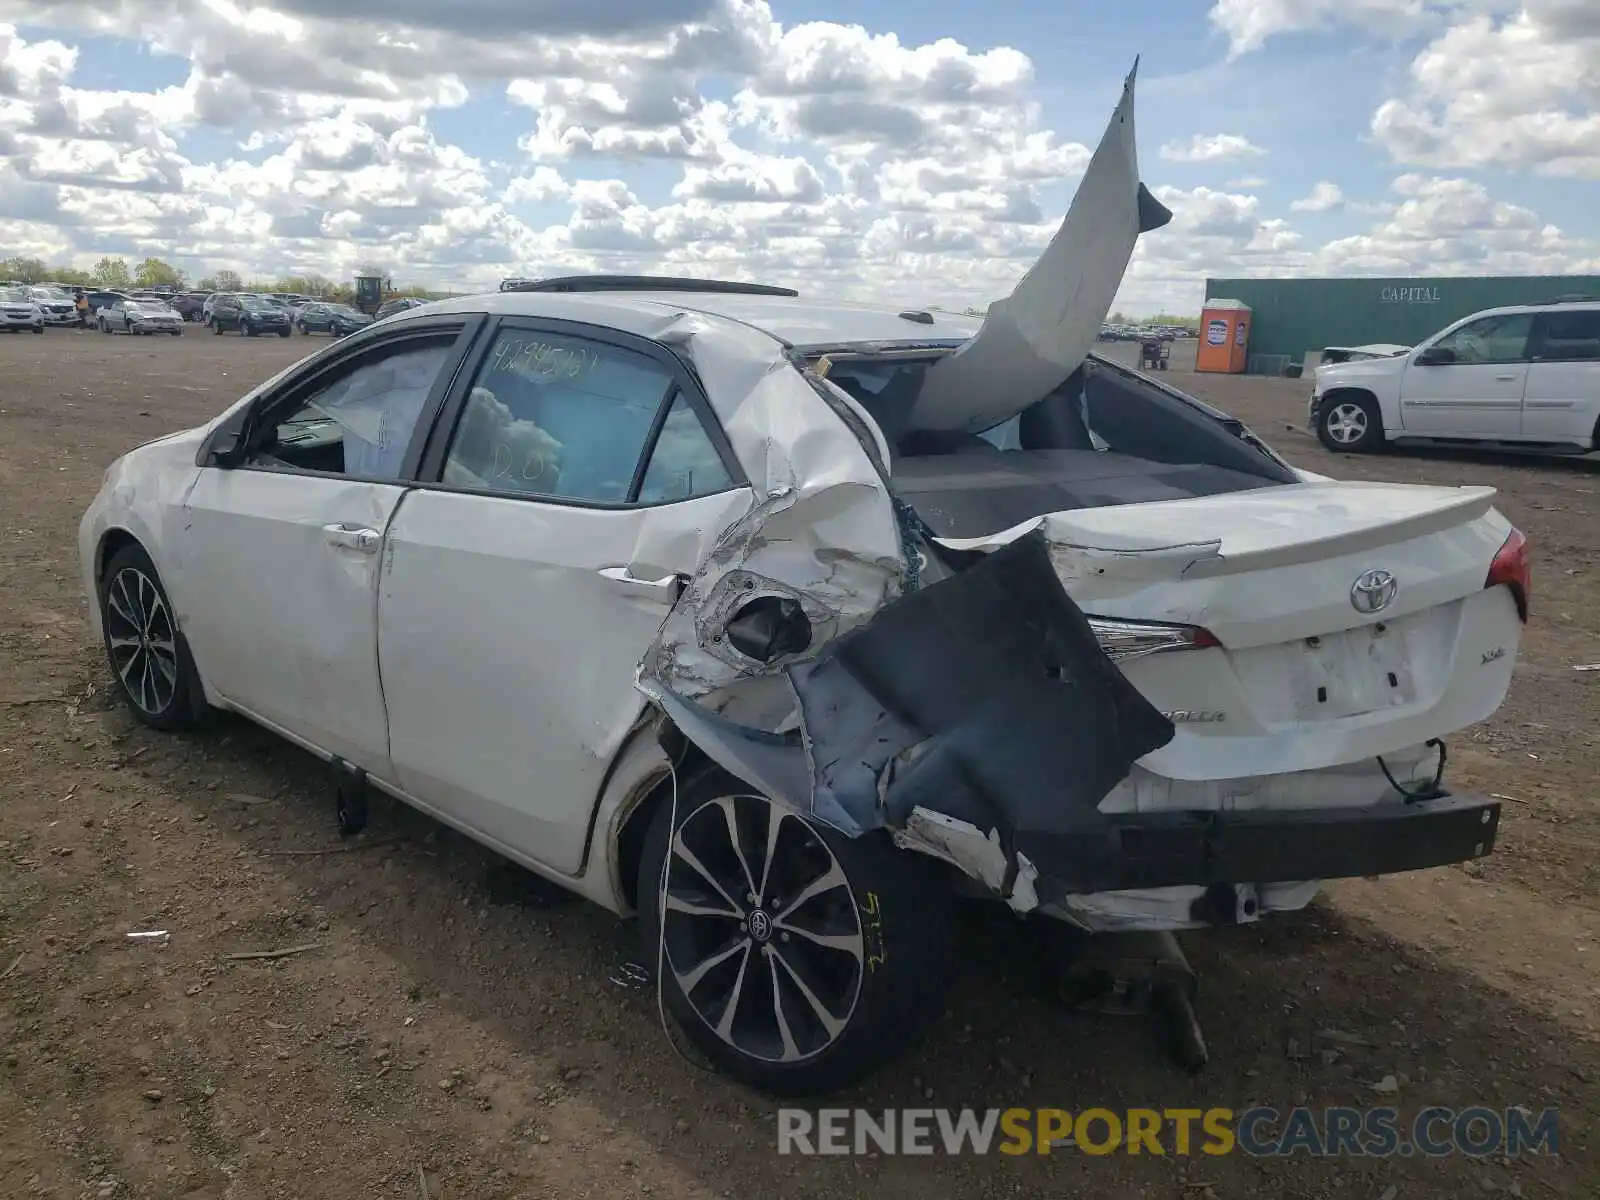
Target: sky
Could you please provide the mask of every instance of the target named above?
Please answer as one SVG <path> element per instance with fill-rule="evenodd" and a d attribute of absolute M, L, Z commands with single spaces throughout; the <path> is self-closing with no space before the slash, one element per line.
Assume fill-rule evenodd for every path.
<path fill-rule="evenodd" d="M 86 268 L 102 255 L 163 258 L 197 278 L 226 267 L 253 278 L 316 273 L 338 281 L 375 266 L 403 283 L 457 291 L 493 288 L 502 277 L 597 271 L 709 275 L 791 285 L 805 292 L 912 305 L 980 306 L 1008 292 L 1055 231 L 1136 56 L 1140 61 L 1136 116 L 1141 175 L 1176 218 L 1139 242 L 1117 306 L 1133 314 L 1197 311 L 1207 276 L 1600 273 L 1600 0 L 988 0 L 0 0 L 0 259 L 19 253 Z"/>

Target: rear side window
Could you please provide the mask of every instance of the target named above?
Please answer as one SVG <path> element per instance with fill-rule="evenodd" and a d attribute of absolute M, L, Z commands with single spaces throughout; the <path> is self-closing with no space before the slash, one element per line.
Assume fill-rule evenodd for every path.
<path fill-rule="evenodd" d="M 674 375 L 665 365 L 648 355 L 610 344 L 564 334 L 508 329 L 500 332 L 478 372 L 453 435 L 441 479 L 446 485 L 518 495 L 610 505 L 667 503 L 726 489 L 732 483 L 692 404 L 678 391 Z"/>
<path fill-rule="evenodd" d="M 1550 312 L 1542 318 L 1543 326 L 1542 344 L 1539 349 L 1539 357 L 1545 360 L 1562 361 L 1600 361 L 1600 311 Z"/>

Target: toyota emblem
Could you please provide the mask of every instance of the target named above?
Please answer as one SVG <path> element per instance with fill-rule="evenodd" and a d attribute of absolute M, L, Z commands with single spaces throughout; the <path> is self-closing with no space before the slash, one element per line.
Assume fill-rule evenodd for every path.
<path fill-rule="evenodd" d="M 1359 612 L 1368 614 L 1380 612 L 1392 603 L 1398 592 L 1399 582 L 1392 573 L 1383 569 L 1370 569 L 1358 576 L 1350 589 L 1350 600 L 1353 607 Z"/>

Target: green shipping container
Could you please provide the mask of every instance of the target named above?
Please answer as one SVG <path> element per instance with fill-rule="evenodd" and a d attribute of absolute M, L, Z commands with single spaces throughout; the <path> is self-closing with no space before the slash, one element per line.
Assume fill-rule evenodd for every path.
<path fill-rule="evenodd" d="M 1253 311 L 1247 371 L 1254 374 L 1282 374 L 1287 366 L 1303 364 L 1307 354 L 1327 347 L 1385 343 L 1414 345 L 1456 321 L 1481 310 L 1511 305 L 1540 303 L 1577 294 L 1600 299 L 1600 276 L 1507 276 L 1499 277 L 1238 279 L 1207 279 L 1206 299 L 1233 299 L 1247 304 Z"/>

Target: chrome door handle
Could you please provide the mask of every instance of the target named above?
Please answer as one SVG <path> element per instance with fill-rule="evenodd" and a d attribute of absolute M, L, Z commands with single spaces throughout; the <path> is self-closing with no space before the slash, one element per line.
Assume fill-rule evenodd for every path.
<path fill-rule="evenodd" d="M 620 592 L 670 603 L 676 601 L 681 585 L 680 577 L 672 573 L 656 580 L 641 579 L 632 575 L 626 566 L 602 567 L 598 573 Z"/>
<path fill-rule="evenodd" d="M 1494 378 L 1498 382 L 1512 382 L 1516 380 L 1517 376 L 1513 374 L 1508 375 L 1499 375 Z"/>
<path fill-rule="evenodd" d="M 370 555 L 375 554 L 381 545 L 382 537 L 378 531 L 368 528 L 351 526 L 344 524 L 330 524 L 323 527 L 330 545 L 337 548 L 353 550 L 359 553 Z"/>

